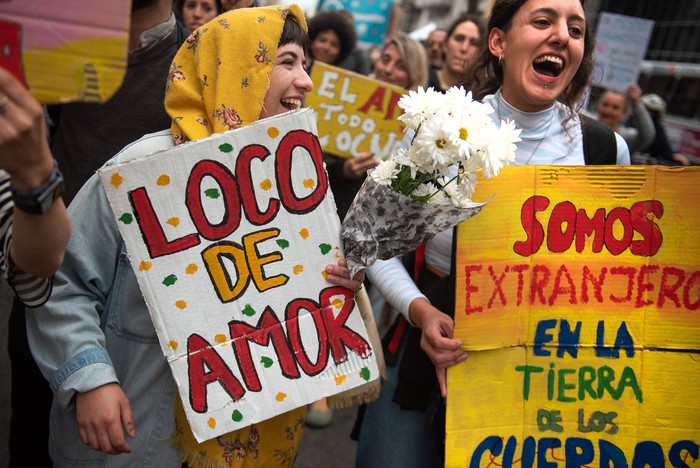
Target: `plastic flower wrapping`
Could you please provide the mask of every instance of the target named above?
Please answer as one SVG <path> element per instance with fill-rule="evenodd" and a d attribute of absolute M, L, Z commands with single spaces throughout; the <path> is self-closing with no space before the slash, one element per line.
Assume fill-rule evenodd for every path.
<path fill-rule="evenodd" d="M 414 249 L 434 236 L 479 213 L 485 204 L 472 202 L 471 197 L 476 186 L 476 173 L 480 169 L 487 178 L 496 176 L 504 166 L 513 163 L 520 132 L 512 121 L 501 121 L 499 126 L 488 116 L 495 111 L 490 105 L 472 100 L 471 92 L 467 93 L 462 87 L 452 87 L 444 95 L 432 89 L 419 87 L 417 91 L 411 91 L 399 100 L 398 105 L 404 112 L 399 118 L 406 126 L 406 141 L 410 136 L 410 143 L 368 172 L 368 176 L 355 198 L 342 224 L 341 235 L 345 256 L 353 274 L 380 259 L 387 259 Z"/>

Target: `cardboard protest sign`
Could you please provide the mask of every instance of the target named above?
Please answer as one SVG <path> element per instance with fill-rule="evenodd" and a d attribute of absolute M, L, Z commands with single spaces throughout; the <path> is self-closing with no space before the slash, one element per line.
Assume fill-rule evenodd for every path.
<path fill-rule="evenodd" d="M 688 466 L 698 460 L 700 429 L 700 232 L 697 228 L 700 206 L 686 202 L 700 196 L 699 170 L 644 166 L 621 167 L 522 166 L 505 168 L 498 178 L 479 181 L 474 199 L 482 201 L 496 195 L 479 216 L 460 225 L 457 245 L 455 334 L 469 352 L 468 360 L 448 370 L 446 466 L 635 466 Z"/>
<path fill-rule="evenodd" d="M 351 291 L 325 281 L 325 266 L 339 259 L 339 220 L 328 187 L 312 111 L 308 109 L 256 122 L 251 125 L 99 171 L 165 355 L 175 378 L 195 437 L 201 441 L 264 420 L 330 395 L 358 386 L 378 377 L 377 366 L 365 328 Z"/>
<path fill-rule="evenodd" d="M 314 90 L 306 95 L 306 105 L 316 110 L 318 118 L 319 137 L 325 152 L 344 157 L 351 157 L 362 152 L 372 151 L 377 159 L 387 159 L 400 143 L 403 137 L 403 124 L 396 119 L 402 112 L 397 104 L 402 95 L 406 93 L 404 89 L 316 61 L 310 77 L 314 83 Z"/>
<path fill-rule="evenodd" d="M 596 31 L 595 64 L 602 69 L 599 80 L 595 85 L 625 93 L 629 85 L 637 82 L 639 75 L 641 63 L 644 59 L 655 21 L 615 14 L 603 11 L 600 16 Z"/>
<path fill-rule="evenodd" d="M 37 100 L 42 103 L 58 103 L 74 101 L 103 102 L 109 99 L 120 86 L 125 72 L 129 36 L 130 0 L 113 0 L 102 2 L 67 0 L 0 0 L 0 66 L 9 70 L 27 86 Z"/>

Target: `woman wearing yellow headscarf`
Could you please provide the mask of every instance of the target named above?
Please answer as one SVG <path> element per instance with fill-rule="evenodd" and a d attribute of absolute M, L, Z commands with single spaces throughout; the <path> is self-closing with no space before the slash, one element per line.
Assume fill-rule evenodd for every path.
<path fill-rule="evenodd" d="M 28 312 L 29 333 L 36 359 L 50 382 L 55 395 L 51 416 L 50 454 L 56 466 L 144 466 L 179 467 L 183 460 L 191 466 L 290 466 L 294 460 L 303 428 L 304 407 L 201 444 L 196 444 L 184 415 L 171 372 L 162 352 L 155 331 L 102 186 L 94 175 L 75 198 L 70 209 L 73 232 L 61 269 L 57 272 L 52 300 L 41 309 Z M 308 41 L 304 16 L 296 5 L 234 10 L 220 16 L 196 30 L 176 54 L 168 78 L 165 107 L 172 119 L 171 129 L 145 136 L 125 148 L 107 164 L 120 163 L 180 144 L 250 124 L 256 120 L 298 108 L 312 84 L 305 70 L 305 53 Z M 358 291 L 362 278 L 352 281 L 343 261 L 326 267 L 328 281 Z"/>

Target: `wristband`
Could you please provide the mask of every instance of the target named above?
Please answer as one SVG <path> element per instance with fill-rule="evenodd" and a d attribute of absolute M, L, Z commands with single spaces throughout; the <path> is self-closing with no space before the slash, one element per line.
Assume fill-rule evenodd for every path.
<path fill-rule="evenodd" d="M 47 181 L 38 187 L 30 191 L 26 191 L 20 190 L 12 186 L 10 188 L 13 202 L 15 207 L 27 213 L 34 214 L 44 214 L 63 193 L 63 177 L 55 160 L 54 165 Z"/>

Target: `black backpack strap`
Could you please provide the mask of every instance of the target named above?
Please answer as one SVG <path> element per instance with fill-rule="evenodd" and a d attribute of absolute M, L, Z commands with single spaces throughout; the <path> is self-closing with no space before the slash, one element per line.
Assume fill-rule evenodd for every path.
<path fill-rule="evenodd" d="M 587 116 L 579 114 L 582 128 L 584 160 L 586 165 L 615 165 L 617 161 L 617 144 L 615 134 L 611 127 Z"/>

